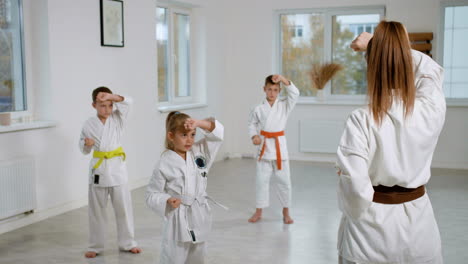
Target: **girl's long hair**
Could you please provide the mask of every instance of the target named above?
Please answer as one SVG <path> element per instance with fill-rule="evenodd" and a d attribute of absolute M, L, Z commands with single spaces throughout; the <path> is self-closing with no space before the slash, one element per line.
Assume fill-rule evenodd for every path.
<path fill-rule="evenodd" d="M 369 105 L 370 110 L 376 123 L 380 125 L 384 117 L 393 104 L 394 98 L 401 100 L 403 105 L 405 119 L 413 110 L 416 90 L 414 82 L 414 76 L 411 49 L 411 47 L 408 35 L 404 27 L 401 23 L 392 21 L 381 21 L 376 28 L 373 38 L 369 41 L 367 49 L 367 74 Z"/>

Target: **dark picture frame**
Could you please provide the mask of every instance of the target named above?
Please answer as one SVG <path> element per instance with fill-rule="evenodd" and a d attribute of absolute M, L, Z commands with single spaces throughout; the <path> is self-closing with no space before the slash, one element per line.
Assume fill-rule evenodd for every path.
<path fill-rule="evenodd" d="M 101 35 L 101 46 L 116 47 L 124 47 L 124 8 L 122 0 L 100 0 L 100 13 Z"/>

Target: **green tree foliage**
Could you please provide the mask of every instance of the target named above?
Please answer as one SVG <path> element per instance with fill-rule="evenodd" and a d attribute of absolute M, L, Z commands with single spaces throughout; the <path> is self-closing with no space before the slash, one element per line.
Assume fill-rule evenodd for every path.
<path fill-rule="evenodd" d="M 344 66 L 344 69 L 335 76 L 332 81 L 332 94 L 344 94 L 348 95 L 365 94 L 367 90 L 365 54 L 361 52 L 354 52 L 349 46 L 352 41 L 356 36 L 352 32 L 347 29 L 343 29 L 340 23 L 336 21 L 336 17 L 334 17 L 332 41 L 333 49 L 333 62 Z"/>
<path fill-rule="evenodd" d="M 309 17 L 309 22 L 312 34 L 310 34 L 309 38 L 293 39 L 294 34 L 293 30 L 296 25 L 294 24 L 293 15 L 281 15 L 281 23 L 282 27 L 281 34 L 282 58 L 282 74 L 293 81 L 300 91 L 301 96 L 315 96 L 317 90 L 313 88 L 309 73 L 313 64 L 323 61 L 324 47 L 324 19 L 323 15 L 319 15 L 311 14 Z"/>
<path fill-rule="evenodd" d="M 158 79 L 158 95 L 159 101 L 167 101 L 168 72 L 168 55 L 167 51 L 168 47 L 168 39 L 157 39 L 157 59 L 158 65 L 157 69 Z M 163 8 L 157 8 L 157 24 L 161 26 L 158 28 L 162 31 L 164 27 L 167 31 L 167 10 Z M 160 33 L 161 35 L 164 33 Z"/>
<path fill-rule="evenodd" d="M 311 30 L 311 34 L 298 39 L 294 32 L 296 15 L 285 14 L 281 16 L 281 36 L 282 58 L 282 74 L 293 81 L 299 89 L 302 96 L 315 96 L 317 91 L 312 84 L 309 73 L 314 63 L 322 63 L 326 61 L 324 57 L 324 16 L 319 14 L 309 14 L 309 26 Z M 364 54 L 355 52 L 348 46 L 356 36 L 346 28 L 342 28 L 341 24 L 334 18 L 332 32 L 332 51 L 333 53 L 332 62 L 343 65 L 344 69 L 337 74 L 332 80 L 332 93 L 350 95 L 365 94 L 367 90 L 366 79 L 366 64 Z"/>

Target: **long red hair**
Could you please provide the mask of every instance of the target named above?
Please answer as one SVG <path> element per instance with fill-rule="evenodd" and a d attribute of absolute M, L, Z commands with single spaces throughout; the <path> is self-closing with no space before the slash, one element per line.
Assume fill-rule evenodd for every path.
<path fill-rule="evenodd" d="M 414 82 L 414 76 L 411 49 L 411 47 L 408 35 L 404 27 L 401 23 L 392 21 L 381 21 L 376 28 L 374 35 L 367 47 L 367 74 L 369 105 L 370 110 L 376 123 L 380 125 L 384 117 L 393 104 L 394 98 L 401 100 L 403 105 L 405 118 L 413 112 L 416 89 Z"/>

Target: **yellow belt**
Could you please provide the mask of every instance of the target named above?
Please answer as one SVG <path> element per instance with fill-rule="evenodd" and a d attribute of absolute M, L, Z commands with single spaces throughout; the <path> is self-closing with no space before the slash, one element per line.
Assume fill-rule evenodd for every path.
<path fill-rule="evenodd" d="M 96 169 L 100 166 L 104 159 L 109 159 L 115 157 L 122 156 L 124 161 L 125 161 L 126 157 L 126 155 L 122 147 L 120 147 L 116 149 L 108 152 L 94 151 L 93 153 L 93 157 L 95 158 L 99 158 L 98 162 L 95 164 L 93 168 Z"/>

